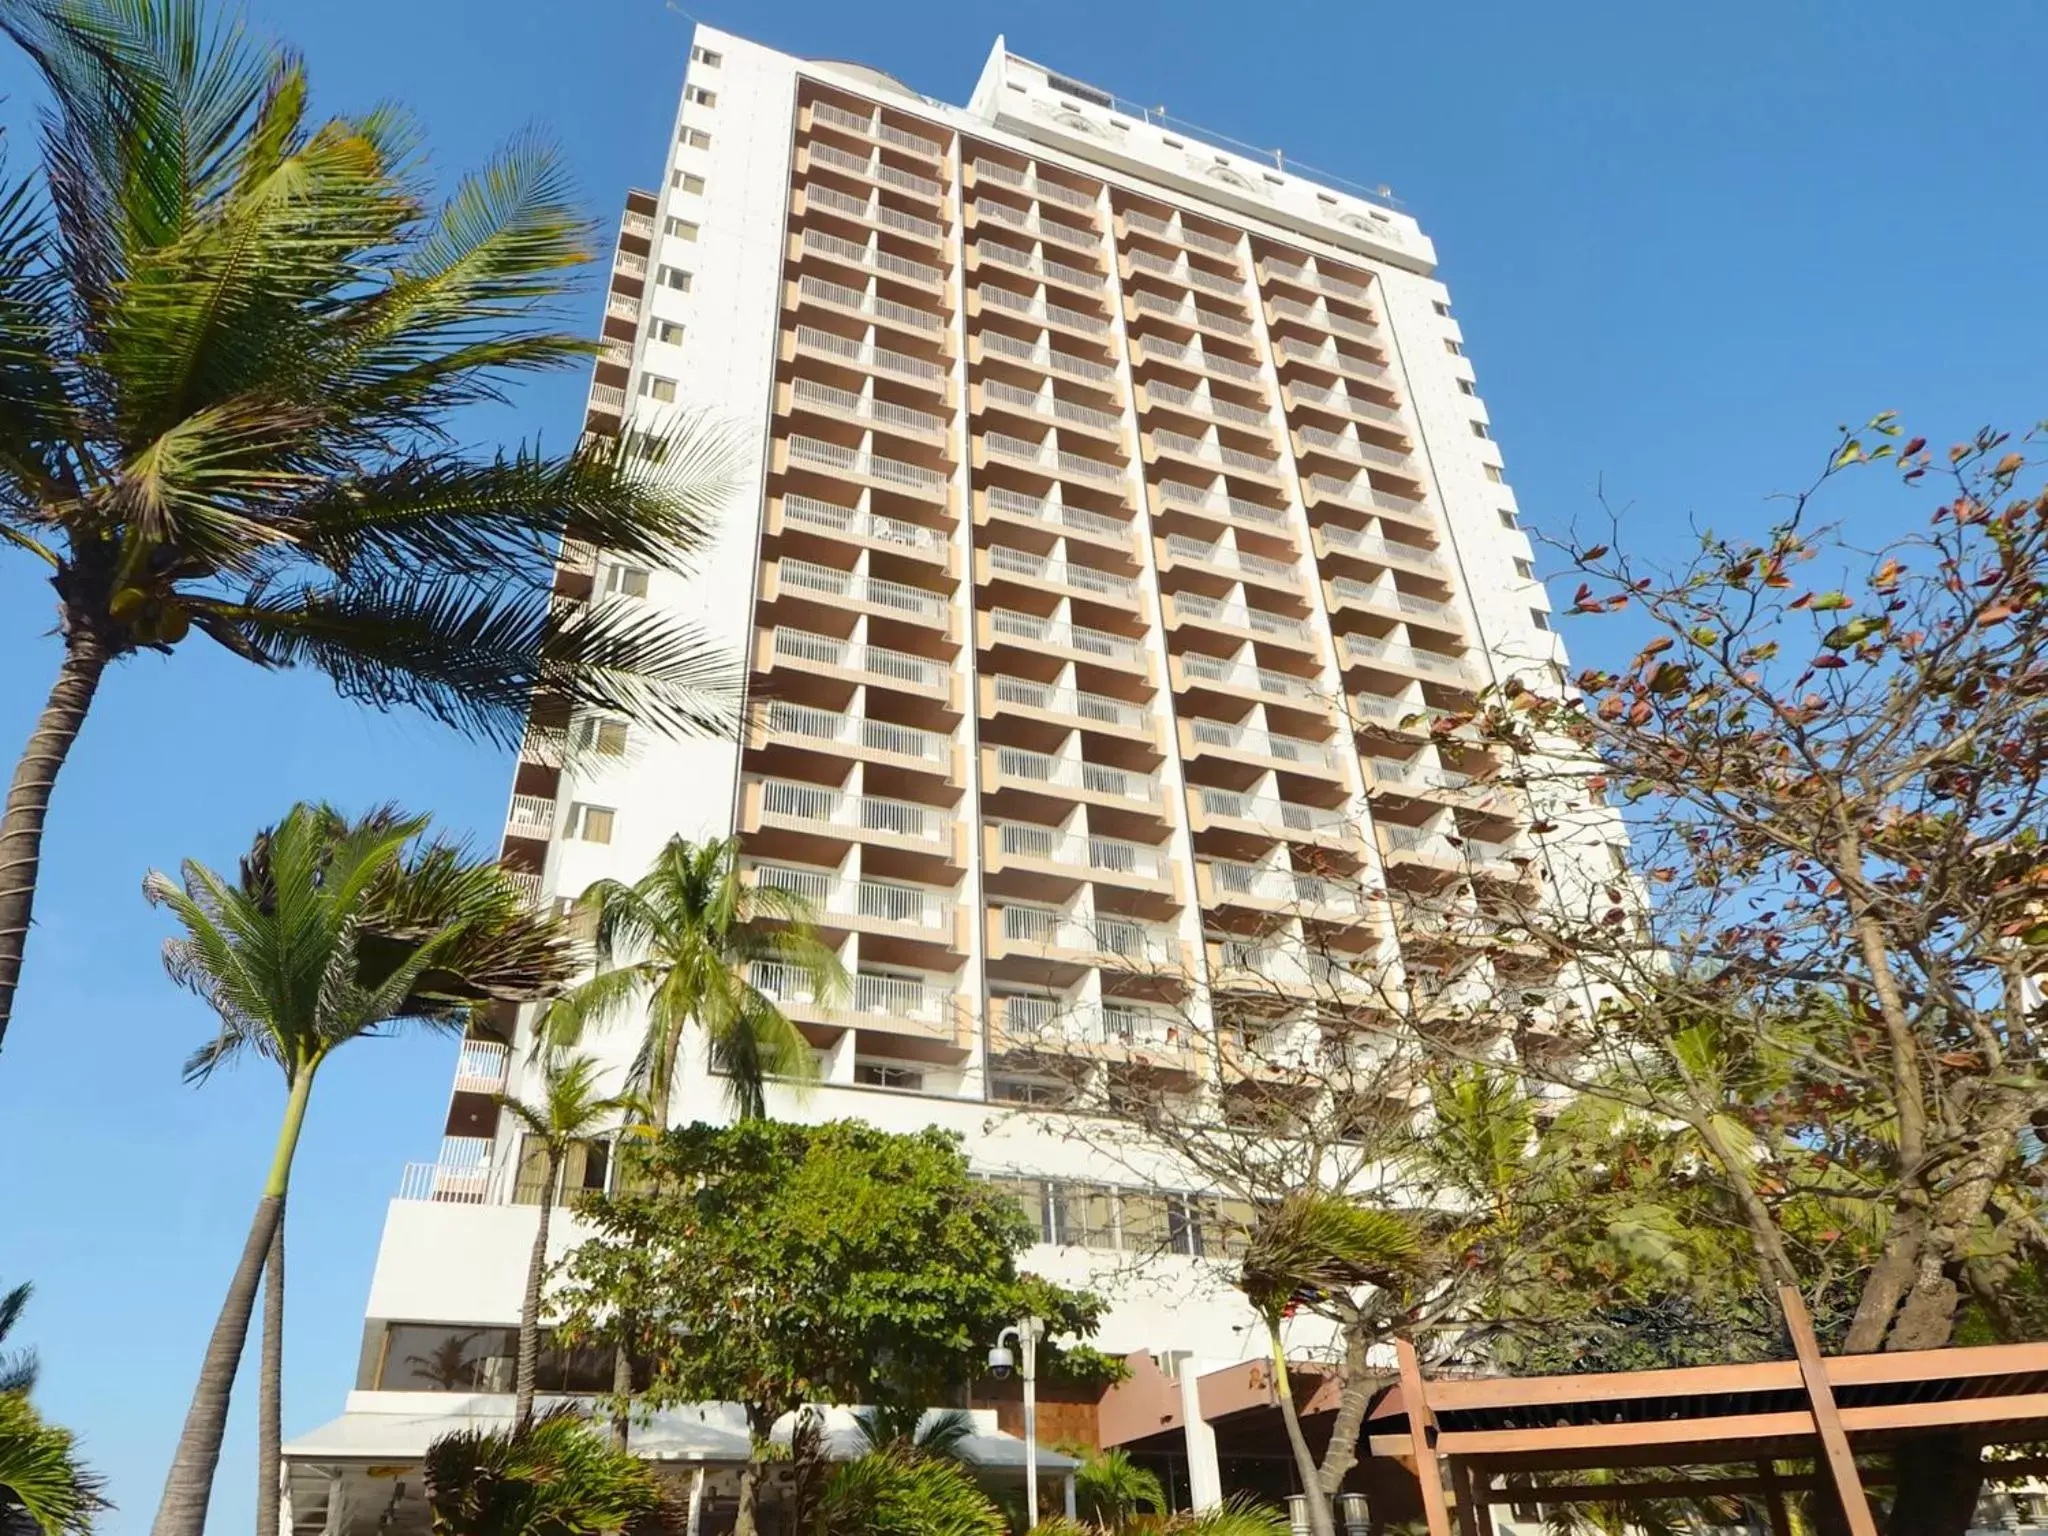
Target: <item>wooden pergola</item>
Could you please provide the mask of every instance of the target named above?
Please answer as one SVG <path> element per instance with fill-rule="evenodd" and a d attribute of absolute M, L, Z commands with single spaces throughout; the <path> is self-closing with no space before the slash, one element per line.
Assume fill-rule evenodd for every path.
<path fill-rule="evenodd" d="M 1430 1536 L 1481 1536 L 1488 1505 L 1750 1495 L 1768 1509 L 1776 1536 L 1790 1536 L 1784 1494 L 1804 1488 L 1832 1488 L 1852 1536 L 1878 1536 L 1855 1453 L 1888 1449 L 1919 1436 L 1962 1434 L 1980 1447 L 2048 1441 L 2048 1343 L 1823 1357 L 1801 1298 L 1789 1289 L 1783 1299 L 1796 1359 L 1640 1372 L 1506 1378 L 1425 1378 L 1410 1343 L 1399 1341 L 1400 1383 L 1368 1420 L 1371 1451 L 1413 1462 Z M 1650 1468 L 1639 1478 L 1573 1482 L 1568 1474 Z M 1782 1460 L 1811 1460 L 1812 1474 L 1787 1476 L 1774 1468 Z M 2000 1462 L 2000 1472 L 2039 1472 L 2043 1462 Z M 1732 1475 L 1670 1469 L 1743 1468 Z"/>

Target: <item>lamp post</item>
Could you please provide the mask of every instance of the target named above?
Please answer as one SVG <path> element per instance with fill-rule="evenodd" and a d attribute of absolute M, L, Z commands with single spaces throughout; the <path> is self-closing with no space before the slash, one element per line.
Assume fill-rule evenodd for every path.
<path fill-rule="evenodd" d="M 1005 1374 L 1009 1356 L 1005 1341 L 1013 1341 L 1022 1382 L 1028 1513 L 1030 1526 L 1036 1526 L 1039 1518 L 1036 1430 L 1036 1348 L 1046 1329 L 1043 1320 L 1035 1316 L 1026 1316 L 1015 1326 L 1003 1330 L 990 1354 L 990 1366 L 998 1375 Z"/>

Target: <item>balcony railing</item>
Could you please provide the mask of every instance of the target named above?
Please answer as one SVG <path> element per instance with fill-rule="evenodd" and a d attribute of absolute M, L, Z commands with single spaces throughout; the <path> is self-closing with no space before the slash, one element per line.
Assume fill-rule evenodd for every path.
<path fill-rule="evenodd" d="M 1356 889 L 1319 876 L 1284 869 L 1268 868 L 1228 860 L 1212 860 L 1203 865 L 1209 872 L 1213 889 L 1221 894 L 1242 896 L 1294 906 L 1309 907 L 1354 914 L 1361 909 Z"/>
<path fill-rule="evenodd" d="M 1408 853 L 1452 863 L 1461 862 L 1462 856 L 1459 849 L 1440 832 L 1388 823 L 1379 823 L 1378 830 L 1383 848 L 1388 852 Z"/>
<path fill-rule="evenodd" d="M 996 830 L 998 847 L 1003 854 L 1066 866 L 1155 880 L 1163 876 L 1165 865 L 1159 849 L 1144 844 L 1092 834 L 1071 833 L 1038 824 L 998 821 L 989 824 Z"/>
<path fill-rule="evenodd" d="M 1387 449 L 1360 439 L 1353 435 L 1310 426 L 1303 426 L 1297 429 L 1303 442 L 1312 447 L 1356 462 L 1376 464 L 1406 472 L 1412 470 L 1412 456 L 1405 452 Z"/>
<path fill-rule="evenodd" d="M 1333 595 L 1342 602 L 1358 603 L 1423 619 L 1439 626 L 1455 629 L 1463 627 L 1457 610 L 1449 604 L 1425 598 L 1388 586 L 1340 576 L 1332 579 L 1330 584 Z"/>
<path fill-rule="evenodd" d="M 1454 792 L 1469 788 L 1475 781 L 1473 776 L 1462 771 L 1424 762 L 1371 757 L 1366 760 L 1366 765 L 1373 779 L 1379 783 L 1415 789 Z"/>
<path fill-rule="evenodd" d="M 932 413 L 914 410 L 867 394 L 839 389 L 809 378 L 797 378 L 792 383 L 792 398 L 805 404 L 912 432 L 935 434 L 944 433 L 947 419 Z"/>
<path fill-rule="evenodd" d="M 1253 334 L 1253 326 L 1248 322 L 1198 305 L 1191 299 L 1177 302 L 1150 291 L 1141 290 L 1132 297 L 1138 311 L 1179 324 L 1197 327 L 1221 334 L 1247 337 Z"/>
<path fill-rule="evenodd" d="M 508 835 L 545 839 L 552 835 L 556 807 L 554 799 L 543 796 L 514 794 L 511 799 L 507 814 L 506 829 Z"/>
<path fill-rule="evenodd" d="M 1138 343 L 1146 359 L 1159 359 L 1246 382 L 1260 382 L 1263 376 L 1258 367 L 1221 354 L 1210 353 L 1196 342 L 1187 344 L 1156 336 L 1138 337 Z"/>
<path fill-rule="evenodd" d="M 879 154 L 866 158 L 850 154 L 826 144 L 815 142 L 808 146 L 811 160 L 929 198 L 938 198 L 945 190 L 939 181 L 903 170 L 884 162 Z"/>
<path fill-rule="evenodd" d="M 762 780 L 763 815 L 830 828 L 849 833 L 867 832 L 890 835 L 922 842 L 943 850 L 950 842 L 954 820 L 944 807 L 865 794 L 852 794 L 826 786 L 786 780 Z"/>
<path fill-rule="evenodd" d="M 1254 523 L 1265 527 L 1284 528 L 1289 520 L 1288 510 L 1232 496 L 1225 493 L 1172 480 L 1161 480 L 1157 487 L 1162 500 L 1170 504 L 1207 512 L 1229 519 Z"/>
<path fill-rule="evenodd" d="M 1020 461 L 1042 472 L 1058 476 L 1068 476 L 1100 482 L 1120 481 L 1125 475 L 1125 468 L 1118 464 L 1065 450 L 1050 442 L 1037 442 L 997 432 L 984 432 L 981 440 L 990 452 L 1000 454 L 1012 461 Z"/>
<path fill-rule="evenodd" d="M 1333 275 L 1310 270 L 1306 265 L 1296 266 L 1268 258 L 1263 264 L 1269 274 L 1340 299 L 1355 302 L 1365 302 L 1369 297 L 1368 287 L 1337 278 Z"/>
<path fill-rule="evenodd" d="M 947 369 L 928 360 L 897 352 L 814 327 L 798 326 L 796 333 L 797 345 L 844 360 L 869 371 L 884 372 L 922 380 L 940 380 L 946 377 Z"/>
<path fill-rule="evenodd" d="M 618 412 L 622 411 L 626 400 L 625 390 L 616 386 L 601 384 L 593 384 L 589 392 L 589 402 L 592 408 Z"/>
<path fill-rule="evenodd" d="M 1007 1043 L 1054 1049 L 1069 1045 L 1117 1045 L 1144 1049 L 1182 1051 L 1190 1032 L 1185 1021 L 1170 1011 L 1119 1004 L 1073 1004 L 1051 998 L 1015 995 L 994 997 L 997 1029 Z"/>
<path fill-rule="evenodd" d="M 1173 593 L 1172 602 L 1175 616 L 1189 618 L 1205 623 L 1232 627 L 1299 642 L 1311 641 L 1314 632 L 1308 622 L 1237 603 L 1233 603 L 1191 592 Z"/>
<path fill-rule="evenodd" d="M 1027 296 L 999 286 L 980 285 L 974 291 L 983 305 L 1019 315 L 1042 324 L 1051 324 L 1095 334 L 1107 334 L 1111 323 L 1103 316 L 1052 303 L 1042 297 Z"/>
<path fill-rule="evenodd" d="M 781 501 L 785 523 L 930 553 L 941 552 L 945 547 L 945 539 L 938 531 L 928 527 L 805 496 L 785 495 Z"/>
<path fill-rule="evenodd" d="M 945 274 L 943 268 L 909 260 L 872 246 L 851 241 L 817 230 L 805 230 L 802 248 L 806 254 L 816 254 L 928 285 L 936 285 L 943 281 Z"/>
<path fill-rule="evenodd" d="M 949 934 L 957 904 L 953 892 L 937 888 L 868 878 L 848 879 L 832 871 L 799 866 L 757 863 L 750 868 L 757 884 L 802 897 L 821 919 L 869 920 Z"/>
<path fill-rule="evenodd" d="M 1139 729 L 1148 726 L 1149 716 L 1143 707 L 1121 699 L 1001 674 L 992 677 L 993 698 L 1001 702 L 1072 717 L 1089 722 Z"/>
<path fill-rule="evenodd" d="M 1091 919 L 1071 916 L 1055 909 L 1018 905 L 997 907 L 1002 938 L 1009 943 L 1101 955 L 1132 963 L 1169 964 L 1176 952 L 1172 932 L 1163 926 L 1130 919 L 1098 916 Z"/>
<path fill-rule="evenodd" d="M 1149 436 L 1159 449 L 1226 469 L 1275 477 L 1281 472 L 1277 457 L 1250 452 L 1217 442 L 1163 429 L 1154 429 Z"/>
<path fill-rule="evenodd" d="M 985 492 L 988 506 L 1016 515 L 1082 532 L 1129 542 L 1130 523 L 1054 499 L 1035 497 L 998 487 Z"/>
<path fill-rule="evenodd" d="M 654 221 L 652 215 L 628 209 L 622 215 L 620 228 L 623 233 L 641 237 L 651 237 L 654 231 Z"/>
<path fill-rule="evenodd" d="M 777 659 L 804 662 L 922 688 L 944 689 L 951 673 L 944 663 L 918 655 L 780 626 L 774 632 L 773 651 Z"/>
<path fill-rule="evenodd" d="M 1121 601 L 1129 601 L 1136 596 L 1136 584 L 1129 579 L 1090 567 L 1003 546 L 993 546 L 987 552 L 992 570 Z"/>
<path fill-rule="evenodd" d="M 950 761 L 953 740 L 946 734 L 774 699 L 767 704 L 765 719 L 770 735 L 854 747 L 901 756 L 941 765 Z"/>
<path fill-rule="evenodd" d="M 1273 298 L 1269 300 L 1276 314 L 1324 328 L 1332 333 L 1370 342 L 1379 341 L 1379 333 L 1376 327 L 1332 312 L 1324 304 L 1310 305 L 1283 298 Z"/>
<path fill-rule="evenodd" d="M 1343 833 L 1351 824 L 1344 809 L 1313 806 L 1209 786 L 1198 786 L 1198 802 L 1207 816 L 1231 819 L 1290 831 L 1314 834 Z"/>
<path fill-rule="evenodd" d="M 1171 221 L 1159 219 L 1136 210 L 1126 210 L 1124 217 L 1129 227 L 1163 238 L 1176 241 L 1189 247 L 1235 258 L 1238 248 L 1235 242 L 1218 238 L 1187 227 L 1176 218 Z"/>
<path fill-rule="evenodd" d="M 1145 387 L 1147 403 L 1164 405 L 1192 413 L 1263 429 L 1271 429 L 1270 411 L 1245 406 L 1216 396 L 1206 391 L 1198 392 L 1159 382 L 1152 382 Z"/>
<path fill-rule="evenodd" d="M 791 459 L 846 473 L 864 475 L 902 485 L 926 489 L 945 487 L 951 477 L 946 472 L 823 440 L 792 435 L 787 441 Z"/>
<path fill-rule="evenodd" d="M 1302 362 L 1321 368 L 1362 378 L 1378 380 L 1391 377 L 1388 368 L 1376 360 L 1343 351 L 1332 342 L 1316 345 L 1294 337 L 1278 338 L 1278 349 L 1283 359 Z"/>
<path fill-rule="evenodd" d="M 1041 200 L 1054 202 L 1082 210 L 1093 210 L 1096 206 L 1096 198 L 1079 191 L 992 160 L 978 158 L 972 162 L 977 176 L 1024 191 Z"/>
<path fill-rule="evenodd" d="M 978 339 L 986 352 L 1021 362 L 1042 370 L 1047 370 L 1095 383 L 1113 380 L 1116 372 L 1113 366 L 1059 350 L 1044 342 L 1034 343 L 993 331 L 982 334 Z"/>
<path fill-rule="evenodd" d="M 1219 296 L 1242 300 L 1243 282 L 1216 274 L 1182 259 L 1169 260 L 1147 251 L 1133 249 L 1126 254 L 1133 269 L 1181 283 Z"/>
<path fill-rule="evenodd" d="M 958 1023 L 962 1000 L 948 988 L 914 977 L 856 972 L 850 979 L 847 998 L 830 1012 L 841 1017 L 867 1016 L 908 1022 L 929 1031 L 949 1031 Z M 817 1008 L 818 1000 L 813 979 L 805 969 L 782 962 L 758 961 L 749 964 L 748 981 L 763 995 L 787 1007 Z"/>
<path fill-rule="evenodd" d="M 1364 476 L 1347 480 L 1319 473 L 1305 477 L 1304 486 L 1321 497 L 1335 500 L 1358 508 L 1391 512 L 1396 515 L 1419 521 L 1428 520 L 1423 503 L 1416 499 L 1373 488 Z"/>
<path fill-rule="evenodd" d="M 1369 636 L 1343 635 L 1340 639 L 1348 657 L 1368 662 L 1383 661 L 1398 666 L 1467 684 L 1475 680 L 1476 674 L 1470 665 L 1459 658 Z"/>
<path fill-rule="evenodd" d="M 504 1193 L 493 1186 L 503 1182 L 492 1165 L 493 1138 L 486 1137 L 444 1137 L 439 1161 L 407 1163 L 403 1169 L 398 1197 L 402 1200 L 473 1204 L 483 1204 Z"/>
<path fill-rule="evenodd" d="M 786 557 L 778 561 L 779 580 L 790 588 L 889 609 L 927 622 L 944 623 L 951 607 L 946 599 L 938 594 L 915 586 Z"/>
<path fill-rule="evenodd" d="M 1176 561 L 1194 561 L 1289 585 L 1298 585 L 1300 572 L 1296 563 L 1278 560 L 1236 549 L 1219 540 L 1209 544 L 1185 535 L 1173 534 L 1166 539 L 1167 552 Z"/>
<path fill-rule="evenodd" d="M 1323 697 L 1311 680 L 1285 673 L 1200 652 L 1187 652 L 1178 657 L 1184 676 L 1241 691 L 1245 691 L 1307 703 L 1319 703 Z"/>
<path fill-rule="evenodd" d="M 798 289 L 802 297 L 837 306 L 884 322 L 936 333 L 945 329 L 946 319 L 939 314 L 805 273 L 799 280 Z"/>
<path fill-rule="evenodd" d="M 1057 646 L 1127 665 L 1142 663 L 1143 652 L 1138 642 L 1097 629 L 1008 609 L 997 608 L 990 611 L 991 631 L 997 635 L 1038 644 Z"/>
<path fill-rule="evenodd" d="M 1083 268 L 1060 262 L 1027 249 L 1013 246 L 987 238 L 978 239 L 974 248 L 985 259 L 1013 269 L 1075 287 L 1099 288 L 1107 284 L 1107 274 L 1098 269 Z"/>
<path fill-rule="evenodd" d="M 1011 746 L 999 746 L 996 750 L 998 772 L 1008 778 L 1086 792 L 1140 803 L 1159 804 L 1162 792 L 1157 776 Z"/>
<path fill-rule="evenodd" d="M 1122 416 L 1062 399 L 1050 393 L 1027 390 L 995 379 L 983 385 L 985 398 L 1037 415 L 1047 416 L 1059 421 L 1109 432 L 1117 431 L 1123 423 Z"/>
<path fill-rule="evenodd" d="M 1324 743 L 1277 733 L 1255 727 L 1196 717 L 1188 720 L 1191 739 L 1198 744 L 1257 755 L 1328 770 L 1334 761 L 1330 747 Z"/>
<path fill-rule="evenodd" d="M 1294 397 L 1358 419 L 1369 420 L 1396 427 L 1403 426 L 1403 419 L 1397 410 L 1342 390 L 1304 384 L 1291 386 Z"/>
<path fill-rule="evenodd" d="M 1035 214 L 1028 214 L 996 201 L 976 200 L 972 205 L 977 216 L 1021 231 L 1038 238 L 1090 250 L 1098 249 L 1102 239 L 1094 230 Z"/>
<path fill-rule="evenodd" d="M 815 118 L 896 146 L 912 150 L 930 157 L 937 157 L 945 151 L 943 143 L 894 126 L 883 120 L 878 113 L 872 118 L 862 116 L 825 102 L 818 102 L 811 108 Z"/>
<path fill-rule="evenodd" d="M 506 1085 L 509 1063 L 509 1051 L 506 1045 L 488 1041 L 464 1040 L 459 1050 L 453 1089 L 458 1092 L 499 1093 Z"/>
<path fill-rule="evenodd" d="M 612 294 L 607 296 L 606 309 L 607 316 L 637 323 L 641 313 L 641 303 L 638 299 L 619 294 Z"/>
<path fill-rule="evenodd" d="M 816 183 L 809 183 L 803 188 L 807 204 L 829 209 L 866 222 L 908 233 L 935 244 L 942 242 L 944 235 L 943 227 L 936 222 L 891 208 L 881 203 L 879 197 L 864 199 L 855 198 Z"/>
<path fill-rule="evenodd" d="M 1319 527 L 1324 542 L 1330 546 L 1368 559 L 1398 561 L 1440 569 L 1448 568 L 1440 552 L 1427 547 L 1396 542 L 1339 524 L 1323 523 Z"/>

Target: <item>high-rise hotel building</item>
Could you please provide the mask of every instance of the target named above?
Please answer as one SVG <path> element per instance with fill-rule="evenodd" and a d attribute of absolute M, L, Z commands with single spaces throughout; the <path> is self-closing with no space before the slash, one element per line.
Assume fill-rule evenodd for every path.
<path fill-rule="evenodd" d="M 793 57 L 700 25 L 658 191 L 631 193 L 619 225 L 585 430 L 608 434 L 701 413 L 743 436 L 750 472 L 696 571 L 639 570 L 566 546 L 557 585 L 565 600 L 662 608 L 700 623 L 749 665 L 754 705 L 738 740 L 667 741 L 617 721 L 579 721 L 571 763 L 538 746 L 519 760 L 504 846 L 541 901 L 570 900 L 597 878 L 636 879 L 668 839 L 739 837 L 747 878 L 807 895 L 852 981 L 829 1006 L 771 966 L 754 976 L 815 1042 L 823 1081 L 774 1112 L 957 1129 L 979 1170 L 1010 1180 L 1044 1225 L 1031 1268 L 1111 1294 L 1102 1347 L 1227 1363 L 1260 1352 L 1243 1304 L 1201 1278 L 1217 1247 L 1201 1182 L 1169 1165 L 1108 1164 L 1061 1103 L 1127 1073 L 1187 1087 L 1191 1106 L 1227 1097 L 1236 1059 L 1201 1024 L 1232 987 L 1364 977 L 1376 994 L 1452 970 L 1491 888 L 1520 888 L 1536 868 L 1608 872 L 1620 827 L 1595 807 L 1537 838 L 1525 795 L 1474 788 L 1494 765 L 1477 741 L 1428 729 L 1507 677 L 1561 678 L 1562 648 L 1431 240 L 1388 200 L 1200 136 L 995 46 L 965 109 L 933 102 L 870 68 Z M 504 1392 L 538 1190 L 492 1094 L 531 1090 L 533 1071 L 516 1025 L 464 1042 L 440 1157 L 409 1170 L 384 1232 L 351 1414 L 435 1414 L 436 1393 Z M 723 1116 L 722 1083 L 693 1041 L 676 1116 Z M 591 1044 L 623 1071 L 639 1038 L 625 1025 Z M 604 1183 L 602 1145 L 568 1168 L 572 1187 Z M 1424 909 L 1360 893 L 1452 893 Z M 1468 956 L 1461 974 L 1490 985 L 1492 960 Z"/>

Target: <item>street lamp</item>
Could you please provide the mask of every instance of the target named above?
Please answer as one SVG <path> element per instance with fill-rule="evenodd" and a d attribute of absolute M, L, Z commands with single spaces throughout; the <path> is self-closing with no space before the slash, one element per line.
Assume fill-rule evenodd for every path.
<path fill-rule="evenodd" d="M 991 1374 L 999 1380 L 1007 1377 L 1014 1365 L 1021 1367 L 1024 1414 L 1024 1428 L 1029 1526 L 1036 1526 L 1039 1518 L 1036 1434 L 1036 1403 L 1035 1390 L 1037 1345 L 1046 1330 L 1043 1320 L 1035 1316 L 1025 1316 L 1016 1326 L 1004 1329 L 989 1352 L 988 1363 Z M 1006 1340 L 1015 1342 L 1015 1356 L 1006 1344 Z"/>

